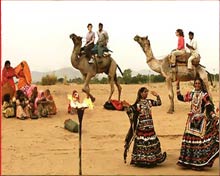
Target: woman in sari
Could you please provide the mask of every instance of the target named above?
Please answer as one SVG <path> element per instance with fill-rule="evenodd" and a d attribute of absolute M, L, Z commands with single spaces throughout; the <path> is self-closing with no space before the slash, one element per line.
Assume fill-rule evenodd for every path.
<path fill-rule="evenodd" d="M 15 84 L 13 78 L 13 77 L 17 76 L 15 75 L 15 71 L 14 68 L 11 67 L 11 65 L 10 61 L 7 60 L 5 63 L 4 67 L 2 71 L 2 83 L 1 81 L 2 89 L 2 102 L 3 104 L 3 99 L 5 94 L 10 94 L 10 99 L 15 95 L 16 89 Z"/>
<path fill-rule="evenodd" d="M 161 151 L 160 142 L 158 138 L 154 129 L 153 121 L 152 117 L 151 108 L 153 106 L 161 106 L 161 101 L 160 97 L 155 91 L 151 91 L 151 94 L 158 98 L 155 100 L 149 99 L 147 98 L 149 90 L 145 87 L 143 87 L 138 90 L 137 98 L 134 104 L 130 106 L 124 103 L 123 106 L 127 106 L 126 110 L 130 120 L 131 125 L 127 135 L 125 139 L 125 146 L 124 158 L 126 163 L 127 151 L 133 139 L 134 139 L 134 145 L 132 154 L 131 159 L 131 164 L 142 167 L 153 167 L 165 161 L 166 157 L 166 152 L 162 153 Z"/>
<path fill-rule="evenodd" d="M 189 111 L 185 129 L 182 140 L 182 143 L 179 160 L 178 159 L 177 165 L 187 168 L 195 170 L 202 170 L 206 167 L 212 167 L 214 160 L 218 157 L 219 153 L 219 119 L 216 115 L 214 110 L 214 106 L 208 93 L 205 87 L 204 81 L 200 78 L 196 78 L 194 81 L 194 89 L 190 92 L 189 92 L 184 96 L 180 93 L 180 89 L 179 82 L 177 82 L 177 96 L 178 100 L 185 102 L 191 102 L 190 111 Z"/>
<path fill-rule="evenodd" d="M 13 78 L 13 77 L 17 76 L 15 75 L 15 71 L 14 68 L 11 67 L 11 65 L 10 61 L 7 60 L 5 63 L 4 67 L 2 71 L 2 86 L 7 83 L 9 83 L 12 88 L 13 88 L 14 92 L 16 91 L 15 84 Z"/>
<path fill-rule="evenodd" d="M 38 95 L 35 101 L 35 105 L 37 108 L 37 113 L 39 117 L 48 117 L 49 113 L 48 112 L 48 105 L 49 103 L 46 98 L 45 95 L 44 91 L 40 91 L 39 90 Z"/>
<path fill-rule="evenodd" d="M 51 115 L 55 115 L 57 113 L 57 109 L 55 103 L 55 102 L 52 95 L 51 94 L 49 89 L 46 89 L 44 93 L 47 101 L 48 101 L 48 106 L 47 104 L 48 108 L 48 114 Z"/>
<path fill-rule="evenodd" d="M 31 74 L 29 67 L 26 61 L 22 61 L 19 65 L 15 67 L 15 73 L 18 79 L 19 79 L 18 82 L 17 88 L 20 90 L 22 90 L 27 96 L 27 92 L 30 86 L 32 81 Z"/>
<path fill-rule="evenodd" d="M 27 97 L 28 95 L 29 102 L 31 109 L 31 118 L 35 119 L 38 118 L 37 106 L 35 102 L 36 102 L 38 95 L 38 90 L 36 85 L 31 85 L 28 90 L 27 93 Z"/>

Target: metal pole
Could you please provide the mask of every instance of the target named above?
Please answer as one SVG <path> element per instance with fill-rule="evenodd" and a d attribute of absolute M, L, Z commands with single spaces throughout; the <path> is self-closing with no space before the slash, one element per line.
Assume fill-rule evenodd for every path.
<path fill-rule="evenodd" d="M 81 157 L 82 145 L 82 139 L 81 141 L 82 137 L 82 134 L 81 136 L 82 132 L 82 119 L 83 121 L 84 108 L 79 108 L 81 109 L 77 109 L 78 118 L 79 122 L 79 175 L 82 175 L 82 161 Z"/>

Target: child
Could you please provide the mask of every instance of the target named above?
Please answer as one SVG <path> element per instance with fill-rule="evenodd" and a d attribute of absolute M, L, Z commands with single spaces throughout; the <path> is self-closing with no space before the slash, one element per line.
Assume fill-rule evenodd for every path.
<path fill-rule="evenodd" d="M 80 100 L 78 92 L 75 90 L 74 89 L 72 95 L 68 95 L 69 102 L 68 109 L 68 113 L 73 114 L 77 113 L 76 112 L 76 109 L 79 108 L 86 108 L 93 109 L 93 105 L 91 99 L 89 98 L 84 98 L 83 102 L 81 103 L 80 104 Z"/>
<path fill-rule="evenodd" d="M 16 93 L 16 117 L 21 120 L 24 120 L 30 117 L 30 107 L 28 99 L 25 95 L 23 91 L 21 90 L 17 90 Z"/>
<path fill-rule="evenodd" d="M 76 112 L 75 109 L 80 103 L 80 98 L 78 92 L 75 90 L 73 90 L 72 95 L 68 95 L 69 102 L 68 107 L 68 113 L 73 114 L 77 113 Z"/>
<path fill-rule="evenodd" d="M 5 118 L 15 117 L 15 104 L 14 106 L 10 98 L 10 94 L 5 94 L 3 98 L 2 113 Z"/>
<path fill-rule="evenodd" d="M 130 164 L 133 164 L 137 166 L 146 167 L 151 167 L 155 166 L 160 163 L 164 162 L 166 158 L 166 151 L 162 154 L 159 140 L 155 133 L 152 116 L 151 109 L 152 106 L 161 106 L 161 100 L 159 96 L 155 91 L 151 91 L 152 95 L 157 97 L 156 102 L 155 100 L 147 99 L 148 94 L 149 90 L 145 87 L 143 87 L 138 90 L 137 98 L 134 104 L 130 106 L 126 103 L 123 105 L 128 107 L 125 108 L 130 119 L 131 125 L 125 140 L 125 149 L 124 158 L 126 162 L 127 149 L 134 138 L 134 145 Z"/>

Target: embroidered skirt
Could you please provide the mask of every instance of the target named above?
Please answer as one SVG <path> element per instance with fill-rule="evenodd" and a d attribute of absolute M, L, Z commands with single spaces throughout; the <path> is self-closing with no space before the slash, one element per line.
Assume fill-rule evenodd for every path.
<path fill-rule="evenodd" d="M 202 169 L 205 167 L 212 167 L 214 160 L 218 157 L 219 153 L 219 120 L 217 119 L 209 119 L 209 120 L 204 116 L 198 116 L 194 117 L 189 117 L 187 122 L 186 124 L 186 128 L 183 136 L 181 150 L 179 159 L 177 163 L 178 165 L 190 168 Z"/>
<path fill-rule="evenodd" d="M 154 130 L 153 122 L 152 118 L 140 117 L 139 118 L 139 123 L 137 128 L 136 137 L 134 141 L 134 145 L 132 154 L 131 159 L 131 163 L 129 164 L 133 164 L 139 166 L 154 166 L 159 163 L 162 163 L 166 158 L 166 153 L 163 153 L 162 155 L 161 151 L 160 142 Z"/>

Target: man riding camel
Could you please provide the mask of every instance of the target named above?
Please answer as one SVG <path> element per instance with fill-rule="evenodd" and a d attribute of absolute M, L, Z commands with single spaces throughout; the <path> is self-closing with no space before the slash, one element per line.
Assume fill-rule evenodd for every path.
<path fill-rule="evenodd" d="M 186 47 L 190 50 L 191 55 L 188 60 L 188 65 L 187 63 L 188 70 L 192 70 L 192 60 L 199 57 L 198 47 L 197 46 L 197 42 L 194 38 L 194 33 L 190 31 L 188 34 L 189 35 L 190 43 L 191 44 L 186 43 Z"/>
<path fill-rule="evenodd" d="M 92 49 L 94 53 L 95 51 L 96 53 L 96 49 L 98 53 L 98 57 L 100 58 L 102 57 L 105 50 L 107 50 L 107 44 L 109 40 L 109 38 L 108 33 L 104 30 L 103 29 L 103 24 L 101 23 L 99 23 L 99 30 L 97 32 L 98 39 L 96 44 L 94 48 Z M 94 63 L 93 59 L 92 62 L 88 62 L 90 63 Z"/>

